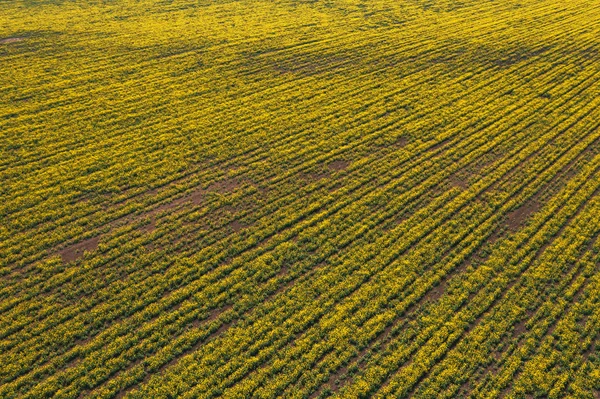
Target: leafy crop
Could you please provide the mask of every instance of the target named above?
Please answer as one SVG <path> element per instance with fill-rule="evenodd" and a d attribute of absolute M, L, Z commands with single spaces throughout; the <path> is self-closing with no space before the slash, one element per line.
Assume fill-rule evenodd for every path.
<path fill-rule="evenodd" d="M 0 398 L 230 398 L 503 397 L 596 398 L 600 390 L 600 272 L 600 4 L 582 0 L 395 0 L 224 0 L 16 1 L 0 2 Z"/>

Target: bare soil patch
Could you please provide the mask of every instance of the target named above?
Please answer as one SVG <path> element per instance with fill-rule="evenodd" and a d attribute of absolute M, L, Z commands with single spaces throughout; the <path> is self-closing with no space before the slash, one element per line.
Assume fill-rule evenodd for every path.
<path fill-rule="evenodd" d="M 527 331 L 525 324 L 527 320 L 523 320 L 518 323 L 515 326 L 513 333 L 514 337 L 517 337 L 521 335 Z"/>
<path fill-rule="evenodd" d="M 442 281 L 440 284 L 432 289 L 424 296 L 424 300 L 427 302 L 434 302 L 438 300 L 444 293 L 446 289 L 446 281 Z"/>
<path fill-rule="evenodd" d="M 516 231 L 524 225 L 526 221 L 531 215 L 539 210 L 540 206 L 539 202 L 536 200 L 530 200 L 518 208 L 514 210 L 507 215 L 507 222 L 508 226 L 511 231 Z"/>
<path fill-rule="evenodd" d="M 533 311 L 529 310 L 528 310 L 521 320 L 516 324 L 513 331 L 513 335 L 514 337 L 518 337 L 523 334 L 527 332 L 527 330 L 526 323 L 533 317 L 534 313 Z"/>
<path fill-rule="evenodd" d="M 196 190 L 189 195 L 189 199 L 191 200 L 192 204 L 196 205 L 200 205 L 202 204 L 203 196 L 204 192 L 201 190 Z"/>
<path fill-rule="evenodd" d="M 408 140 L 406 137 L 402 136 L 396 140 L 396 141 L 393 146 L 396 148 L 403 148 L 408 144 Z"/>
<path fill-rule="evenodd" d="M 209 321 L 213 321 L 217 319 L 220 315 L 233 308 L 233 305 L 229 304 L 226 305 L 221 308 L 211 310 L 209 317 L 205 320 Z"/>
<path fill-rule="evenodd" d="M 456 175 L 453 175 L 449 177 L 449 181 L 452 186 L 455 187 L 459 188 L 464 189 L 468 188 L 468 184 L 466 180 Z"/>
<path fill-rule="evenodd" d="M 280 270 L 276 275 L 278 277 L 279 277 L 288 273 L 289 271 L 289 267 L 287 266 L 283 266 Z"/>
<path fill-rule="evenodd" d="M 596 342 L 597 341 L 593 340 L 588 348 L 586 348 L 583 354 L 584 358 L 587 360 L 589 359 L 590 355 L 596 352 Z"/>
<path fill-rule="evenodd" d="M 148 224 L 141 227 L 140 230 L 144 232 L 145 233 L 149 233 L 155 230 L 156 228 L 156 224 L 154 218 L 152 218 Z"/>
<path fill-rule="evenodd" d="M 350 164 L 350 162 L 345 160 L 335 160 L 337 161 L 330 162 L 328 165 L 329 169 L 336 171 L 338 171 L 346 169 Z"/>
<path fill-rule="evenodd" d="M 226 213 L 234 214 L 238 212 L 240 209 L 237 208 L 232 205 L 226 205 L 222 207 L 222 211 Z"/>
<path fill-rule="evenodd" d="M 97 236 L 80 242 L 72 245 L 60 251 L 59 253 L 64 263 L 68 263 L 72 262 L 82 257 L 86 251 L 91 252 L 97 249 L 100 238 L 101 237 Z"/>
<path fill-rule="evenodd" d="M 207 190 L 209 191 L 224 192 L 231 192 L 235 190 L 240 184 L 238 180 L 233 178 L 228 179 L 217 182 L 212 183 L 208 188 Z"/>
<path fill-rule="evenodd" d="M 21 37 L 12 37 L 8 38 L 0 39 L 0 44 L 8 44 L 12 43 L 21 42 L 25 40 L 25 38 Z"/>
<path fill-rule="evenodd" d="M 245 226 L 240 222 L 238 220 L 234 220 L 228 225 L 232 228 L 234 232 L 238 232 L 242 230 Z"/>
<path fill-rule="evenodd" d="M 233 323 L 234 322 L 224 322 L 217 330 L 212 333 L 207 337 L 207 341 L 212 339 L 223 334 Z"/>

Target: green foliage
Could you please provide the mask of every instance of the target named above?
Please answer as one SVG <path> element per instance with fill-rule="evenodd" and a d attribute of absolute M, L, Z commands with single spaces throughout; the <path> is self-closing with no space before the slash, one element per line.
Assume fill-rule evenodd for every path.
<path fill-rule="evenodd" d="M 172 1 L 127 0 L 116 2 L 0 2 L 0 313 L 0 397 L 47 398 L 239 398 L 376 397 L 455 398 L 595 397 L 600 389 L 600 356 L 597 345 L 600 322 L 600 195 L 600 85 L 598 65 L 600 9 L 590 1 L 453 1 L 327 0 Z"/>

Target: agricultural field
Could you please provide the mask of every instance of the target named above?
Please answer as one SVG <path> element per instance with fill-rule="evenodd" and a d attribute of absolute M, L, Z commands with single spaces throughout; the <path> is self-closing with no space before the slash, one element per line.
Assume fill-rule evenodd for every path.
<path fill-rule="evenodd" d="M 0 398 L 543 398 L 600 398 L 600 2 L 589 0 L 13 0 L 0 2 Z"/>

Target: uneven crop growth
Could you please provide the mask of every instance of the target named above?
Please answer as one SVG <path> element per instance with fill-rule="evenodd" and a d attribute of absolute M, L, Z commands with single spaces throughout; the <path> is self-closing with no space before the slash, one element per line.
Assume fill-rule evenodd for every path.
<path fill-rule="evenodd" d="M 0 398 L 365 398 L 370 397 L 413 398 L 597 398 L 600 391 L 600 194 L 600 2 L 585 0 L 173 0 L 64 1 L 13 0 L 0 3 Z"/>

